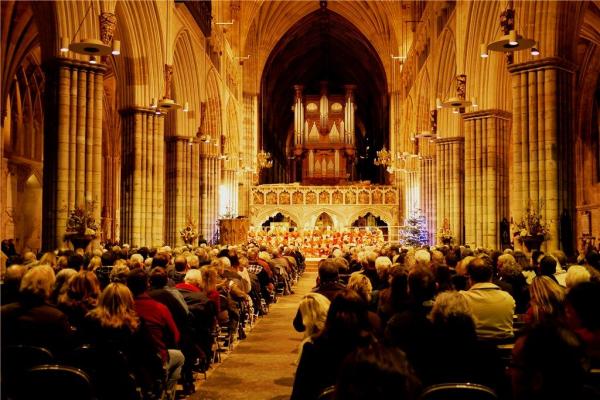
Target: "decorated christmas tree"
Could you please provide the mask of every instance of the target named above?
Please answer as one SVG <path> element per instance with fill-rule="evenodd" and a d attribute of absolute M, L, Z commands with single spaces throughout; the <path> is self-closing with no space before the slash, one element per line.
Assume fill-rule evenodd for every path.
<path fill-rule="evenodd" d="M 404 225 L 400 227 L 400 243 L 404 246 L 419 247 L 428 244 L 428 235 L 425 217 L 420 210 L 414 210 L 405 221 Z"/>

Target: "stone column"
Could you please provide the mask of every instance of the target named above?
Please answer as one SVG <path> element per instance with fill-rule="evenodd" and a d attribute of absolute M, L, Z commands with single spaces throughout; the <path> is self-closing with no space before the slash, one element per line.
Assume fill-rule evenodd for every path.
<path fill-rule="evenodd" d="M 436 144 L 437 178 L 437 195 L 436 217 L 438 221 L 442 221 L 446 218 L 448 218 L 453 233 L 457 242 L 462 244 L 464 241 L 463 231 L 464 213 L 464 137 L 452 137 L 437 139 Z"/>
<path fill-rule="evenodd" d="M 193 137 L 177 136 L 170 136 L 166 138 L 167 153 L 165 210 L 166 217 L 165 230 L 165 240 L 168 245 L 183 245 L 179 232 L 187 226 L 189 219 L 201 230 L 199 192 L 200 158 L 199 154 L 200 142 Z"/>
<path fill-rule="evenodd" d="M 435 157 L 428 155 L 422 157 L 420 161 L 420 199 L 421 207 L 426 219 L 429 241 L 433 245 L 436 241 L 436 220 L 435 216 L 436 206 L 436 185 L 437 185 L 435 173 Z"/>
<path fill-rule="evenodd" d="M 200 221 L 201 219 L 200 228 L 200 232 L 204 239 L 209 240 L 209 214 L 208 210 L 209 202 L 209 190 L 208 192 L 209 184 L 209 169 L 208 157 L 206 154 L 202 154 L 200 160 L 201 167 L 200 170 L 200 202 L 201 206 Z M 202 147 L 206 147 L 208 145 L 203 144 Z"/>
<path fill-rule="evenodd" d="M 543 219 L 549 226 L 549 239 L 544 244 L 544 250 L 549 251 L 559 248 L 560 213 L 565 209 L 573 215 L 573 197 L 572 127 L 571 115 L 572 93 L 575 66 L 566 60 L 554 57 L 509 66 L 509 71 L 512 75 L 513 115 L 513 128 L 512 141 L 514 157 L 512 165 L 510 207 L 511 217 L 519 222 L 528 206 L 539 207 Z"/>
<path fill-rule="evenodd" d="M 163 227 L 164 211 L 164 116 L 156 114 L 154 110 L 142 108 L 131 108 L 122 111 L 124 122 L 122 132 L 122 154 L 123 160 L 121 173 L 122 177 L 121 236 L 121 242 L 136 246 L 162 246 L 164 241 L 164 231 Z"/>
<path fill-rule="evenodd" d="M 103 75 L 107 69 L 102 65 L 94 65 L 84 62 L 60 58 L 49 66 L 46 83 L 47 108 L 45 128 L 44 153 L 43 248 L 53 249 L 62 245 L 68 217 L 71 211 L 77 207 L 86 207 L 93 215 L 97 223 L 100 223 L 101 203 L 102 118 Z"/>
<path fill-rule="evenodd" d="M 508 168 L 511 114 L 502 110 L 484 110 L 475 112 L 463 114 L 465 125 L 465 192 L 469 194 L 465 199 L 465 242 L 479 247 L 492 248 L 500 248 L 500 238 L 499 223 L 504 218 L 509 219 L 508 200 Z"/>

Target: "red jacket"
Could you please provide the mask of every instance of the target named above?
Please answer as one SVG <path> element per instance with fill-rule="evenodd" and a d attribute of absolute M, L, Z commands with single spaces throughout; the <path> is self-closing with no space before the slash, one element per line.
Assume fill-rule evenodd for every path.
<path fill-rule="evenodd" d="M 148 294 L 144 293 L 135 299 L 135 310 L 139 316 L 145 323 L 149 331 L 153 341 L 158 349 L 164 362 L 168 362 L 168 348 L 175 348 L 180 338 L 180 334 L 170 312 L 166 306 L 150 298 Z"/>

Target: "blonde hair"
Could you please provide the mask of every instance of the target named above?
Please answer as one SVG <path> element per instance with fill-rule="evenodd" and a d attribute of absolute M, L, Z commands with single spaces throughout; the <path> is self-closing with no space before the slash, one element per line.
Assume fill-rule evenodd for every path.
<path fill-rule="evenodd" d="M 551 319 L 562 316 L 564 308 L 563 305 L 565 295 L 563 290 L 557 283 L 547 276 L 537 276 L 533 279 L 529 289 L 531 298 L 530 303 L 533 313 L 533 321 L 537 322 L 550 317 Z"/>
<path fill-rule="evenodd" d="M 299 310 L 302 317 L 302 322 L 306 329 L 305 332 L 307 336 L 315 335 L 323 329 L 326 319 L 330 304 L 330 300 L 318 293 L 309 293 L 304 296 L 299 305 Z"/>
<path fill-rule="evenodd" d="M 98 256 L 94 256 L 89 262 L 87 270 L 90 271 L 94 271 L 98 268 L 102 266 L 102 262 L 100 257 Z"/>
<path fill-rule="evenodd" d="M 20 285 L 20 293 L 25 296 L 36 297 L 45 300 L 49 299 L 52 293 L 55 281 L 55 274 L 53 268 L 47 265 L 40 265 L 32 268 L 25 273 Z"/>
<path fill-rule="evenodd" d="M 58 299 L 58 303 L 70 306 L 74 306 L 78 304 L 83 304 L 89 308 L 96 306 L 100 292 L 100 284 L 94 272 L 88 271 L 81 271 L 74 275 L 69 279 L 67 287 L 65 291 L 60 293 Z"/>
<path fill-rule="evenodd" d="M 359 272 L 356 272 L 351 274 L 350 278 L 347 285 L 347 288 L 353 290 L 358 293 L 361 298 L 368 303 L 371 299 L 372 285 L 369 278 Z"/>
<path fill-rule="evenodd" d="M 572 288 L 579 283 L 583 282 L 587 282 L 591 280 L 591 275 L 589 271 L 585 267 L 578 265 L 573 265 L 568 269 L 566 273 L 565 284 L 568 290 Z"/>
<path fill-rule="evenodd" d="M 205 266 L 200 269 L 201 272 L 202 284 L 203 289 L 206 293 L 211 290 L 216 290 L 217 283 L 218 277 L 217 268 L 213 267 L 211 262 L 211 266 Z"/>
<path fill-rule="evenodd" d="M 105 328 L 114 328 L 118 329 L 124 327 L 128 328 L 132 333 L 139 327 L 139 319 L 134 309 L 134 301 L 132 293 L 127 286 L 121 283 L 110 283 L 104 290 L 99 297 L 97 307 L 88 313 L 89 316 L 99 321 L 101 326 Z"/>

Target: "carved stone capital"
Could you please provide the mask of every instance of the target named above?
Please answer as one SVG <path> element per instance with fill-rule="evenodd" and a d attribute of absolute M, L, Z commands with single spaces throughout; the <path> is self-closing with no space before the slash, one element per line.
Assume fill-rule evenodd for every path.
<path fill-rule="evenodd" d="M 102 12 L 99 17 L 100 27 L 100 39 L 104 44 L 108 44 L 112 42 L 113 37 L 116 26 L 117 18 L 115 13 L 107 12 Z"/>

